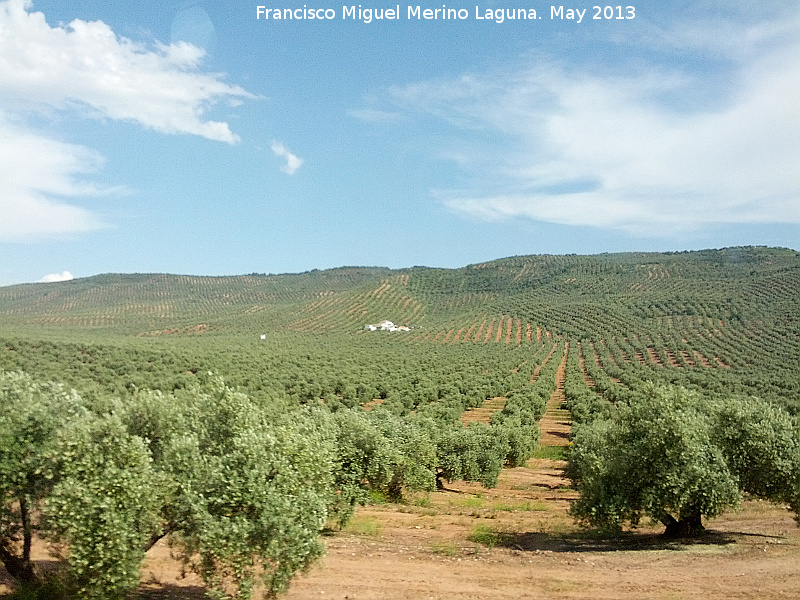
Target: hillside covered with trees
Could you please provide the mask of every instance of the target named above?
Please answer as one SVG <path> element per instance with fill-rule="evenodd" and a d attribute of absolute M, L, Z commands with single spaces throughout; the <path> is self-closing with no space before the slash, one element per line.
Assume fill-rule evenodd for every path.
<path fill-rule="evenodd" d="M 502 468 L 525 465 L 540 443 L 540 420 L 554 398 L 571 412 L 573 446 L 568 472 L 581 496 L 573 515 L 591 526 L 609 529 L 638 524 L 645 515 L 663 523 L 673 536 L 702 532 L 702 520 L 740 502 L 745 493 L 783 503 L 796 514 L 800 495 L 800 254 L 792 250 L 750 247 L 695 252 L 513 257 L 457 269 L 348 267 L 298 274 L 207 277 L 156 274 L 102 275 L 58 283 L 0 287 L 0 548 L 6 569 L 21 581 L 38 581 L 30 555 L 31 540 L 40 536 L 61 547 L 72 590 L 84 597 L 120 597 L 135 587 L 142 558 L 149 547 L 166 536 L 218 597 L 246 597 L 257 580 L 274 594 L 321 554 L 320 531 L 345 524 L 356 508 L 378 494 L 392 500 L 461 480 L 495 486 Z M 408 331 L 366 331 L 364 325 L 385 320 L 408 327 Z M 627 467 L 644 455 L 652 466 L 648 479 Z"/>

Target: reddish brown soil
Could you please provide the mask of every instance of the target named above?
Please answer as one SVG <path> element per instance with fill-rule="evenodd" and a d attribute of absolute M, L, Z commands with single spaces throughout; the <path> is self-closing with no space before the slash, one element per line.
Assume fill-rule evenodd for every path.
<path fill-rule="evenodd" d="M 590 341 L 590 345 L 592 349 L 594 356 L 595 362 L 597 367 L 601 367 L 602 366 L 600 360 L 599 355 L 593 341 Z"/>
<path fill-rule="evenodd" d="M 694 350 L 693 352 L 697 360 L 705 367 L 712 367 L 712 366 L 708 359 L 698 351 Z"/>
<path fill-rule="evenodd" d="M 362 600 L 521 600 L 731 600 L 757 599 L 780 600 L 800 598 L 800 531 L 785 509 L 762 502 L 746 502 L 740 510 L 707 522 L 708 535 L 693 543 L 666 542 L 657 535 L 661 528 L 644 527 L 614 540 L 595 537 L 581 532 L 566 514 L 570 499 L 576 497 L 560 474 L 564 462 L 533 458 L 525 467 L 505 470 L 496 489 L 484 489 L 475 484 L 451 483 L 446 491 L 408 497 L 405 503 L 362 507 L 346 530 L 326 537 L 327 556 L 294 581 L 285 600 L 337 599 Z M 142 573 L 142 584 L 133 598 L 144 600 L 201 600 L 205 597 L 200 580 L 194 575 L 181 576 L 180 566 L 162 542 L 149 551 Z M 468 539 L 481 532 L 489 539 L 496 532 L 494 549 Z M 10 590 L 9 578 L 0 568 L 0 595 Z"/>
<path fill-rule="evenodd" d="M 471 336 L 473 331 L 475 327 L 475 324 L 472 324 L 462 339 L 462 341 L 466 342 L 471 340 Z"/>
<path fill-rule="evenodd" d="M 656 364 L 663 367 L 664 366 L 655 348 L 651 347 L 647 347 L 647 351 L 650 359 L 652 363 Z"/>
<path fill-rule="evenodd" d="M 564 353 L 556 373 L 556 388 L 552 393 L 547 405 L 546 411 L 539 423 L 541 431 L 540 446 L 568 446 L 571 423 L 569 411 L 562 409 L 562 404 L 565 400 L 564 392 L 566 363 L 570 342 L 566 342 Z"/>
<path fill-rule="evenodd" d="M 679 367 L 681 366 L 678 362 L 674 354 L 671 350 L 666 350 L 666 352 L 669 362 L 670 365 L 675 367 Z"/>
<path fill-rule="evenodd" d="M 502 411 L 505 405 L 507 399 L 504 395 L 503 397 L 496 397 L 485 401 L 481 407 L 469 409 L 462 414 L 461 419 L 465 425 L 471 422 L 479 422 L 489 424 L 493 412 Z"/>
<path fill-rule="evenodd" d="M 364 410 L 369 411 L 378 406 L 379 406 L 385 402 L 385 399 L 381 398 L 376 398 L 378 399 L 373 399 L 363 404 L 362 406 Z"/>

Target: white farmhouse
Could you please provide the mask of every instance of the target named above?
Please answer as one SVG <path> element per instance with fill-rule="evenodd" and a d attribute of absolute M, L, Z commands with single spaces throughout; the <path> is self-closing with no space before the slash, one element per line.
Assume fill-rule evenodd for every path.
<path fill-rule="evenodd" d="M 384 320 L 377 324 L 368 324 L 364 326 L 364 331 L 387 331 L 391 332 L 404 331 L 410 331 L 410 328 L 407 326 L 399 326 L 395 325 L 392 321 L 388 320 Z"/>

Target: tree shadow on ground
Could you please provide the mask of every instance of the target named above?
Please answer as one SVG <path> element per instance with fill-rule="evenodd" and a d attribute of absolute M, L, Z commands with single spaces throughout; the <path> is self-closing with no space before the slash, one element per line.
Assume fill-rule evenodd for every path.
<path fill-rule="evenodd" d="M 56 574 L 59 570 L 63 568 L 63 564 L 57 560 L 47 559 L 40 559 L 34 561 L 36 571 L 41 576 L 47 578 Z M 12 591 L 0 592 L 0 598 L 4 598 L 15 595 L 19 582 L 7 572 L 4 566 L 0 562 L 0 587 Z"/>
<path fill-rule="evenodd" d="M 202 586 L 179 586 L 174 584 L 164 583 L 150 583 L 141 586 L 130 598 L 137 600 L 207 600 L 206 589 Z"/>
<path fill-rule="evenodd" d="M 514 533 L 500 533 L 497 546 L 505 548 L 531 552 L 604 552 L 658 550 L 681 550 L 693 545 L 708 546 L 724 546 L 737 543 L 737 538 L 747 536 L 768 539 L 775 539 L 781 537 L 760 534 L 707 530 L 699 536 L 688 538 L 670 538 L 658 533 L 626 532 L 613 535 L 605 535 L 596 531 L 589 531 L 566 534 L 553 534 L 538 532 Z"/>

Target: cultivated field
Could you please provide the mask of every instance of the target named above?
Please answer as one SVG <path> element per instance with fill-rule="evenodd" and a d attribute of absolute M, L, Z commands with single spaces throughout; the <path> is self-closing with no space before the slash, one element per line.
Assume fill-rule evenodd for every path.
<path fill-rule="evenodd" d="M 104 275 L 63 283 L 0 287 L 0 393 L 19 408 L 0 412 L 0 417 L 27 437 L 29 422 L 14 420 L 35 403 L 50 392 L 99 427 L 112 427 L 130 453 L 96 452 L 97 465 L 123 469 L 170 483 L 151 501 L 147 536 L 166 536 L 148 551 L 133 598 L 203 598 L 208 581 L 184 570 L 167 543 L 171 532 L 191 537 L 196 551 L 219 560 L 203 526 L 235 548 L 236 531 L 272 509 L 258 501 L 274 493 L 290 510 L 300 489 L 319 494 L 306 501 L 325 518 L 303 530 L 309 537 L 280 541 L 306 548 L 322 539 L 328 554 L 292 581 L 287 598 L 411 599 L 554 598 L 800 598 L 800 532 L 785 502 L 773 505 L 746 492 L 740 509 L 704 521 L 708 533 L 690 541 L 665 540 L 662 525 L 648 522 L 610 538 L 580 527 L 567 512 L 580 493 L 564 471 L 574 431 L 604 422 L 669 390 L 692 403 L 680 409 L 706 425 L 720 414 L 748 415 L 748 425 L 762 421 L 746 411 L 760 406 L 800 448 L 800 255 L 792 250 L 762 248 L 733 248 L 689 253 L 514 257 L 457 269 L 346 268 L 297 274 L 211 278 L 165 275 Z M 275 451 L 310 479 L 269 488 L 281 465 L 251 484 L 265 486 L 257 499 L 245 485 L 229 498 L 227 492 L 268 460 L 276 439 Z M 86 424 L 44 404 L 31 423 L 49 423 L 51 441 L 69 449 L 70 427 L 90 441 Z M 9 491 L 4 507 L 9 548 L 22 548 L 17 498 Z M 56 568 L 53 549 L 34 537 L 33 556 L 47 569 Z M 738 472 L 737 478 L 776 495 L 780 485 Z M 387 319 L 410 331 L 365 331 L 364 326 Z M 66 401 L 43 383 L 51 380 L 78 391 Z M 0 568 L 0 593 L 10 592 L 13 580 Z M 343 527 L 333 516 L 346 514 L 350 504 L 360 504 Z M 21 448 L 12 435 L 4 442 L 11 457 Z M 42 460 L 69 468 L 47 449 Z M 73 474 L 79 490 L 91 469 Z M 153 490 L 130 491 L 129 503 Z M 176 470 L 170 452 L 186 461 Z M 32 515 L 47 509 L 44 495 Z M 97 441 L 84 447 L 93 456 Z"/>

